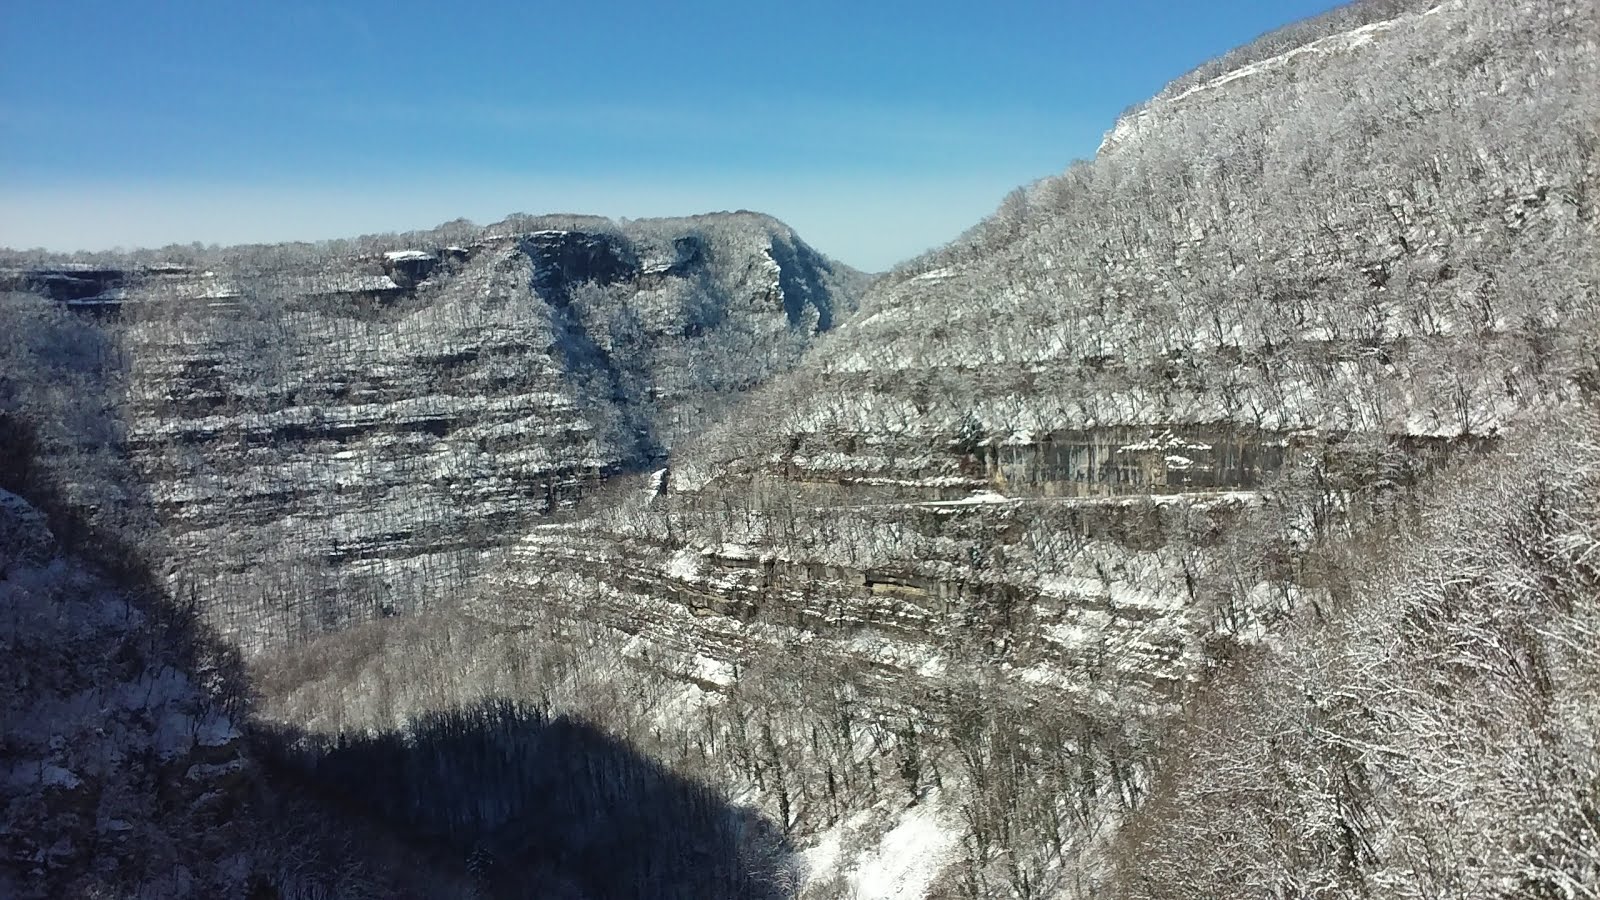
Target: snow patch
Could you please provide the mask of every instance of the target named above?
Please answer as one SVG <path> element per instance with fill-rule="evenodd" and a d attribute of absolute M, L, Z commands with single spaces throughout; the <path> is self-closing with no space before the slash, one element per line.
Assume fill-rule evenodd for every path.
<path fill-rule="evenodd" d="M 1016 502 L 1011 498 L 994 491 L 982 490 L 973 493 L 965 498 L 949 501 L 931 501 L 921 505 L 934 507 L 941 506 L 965 506 L 1009 503 Z"/>
<path fill-rule="evenodd" d="M 667 570 L 669 575 L 676 579 L 684 581 L 694 581 L 700 577 L 702 564 L 701 555 L 692 550 L 685 548 L 681 548 L 674 552 L 669 561 Z"/>
<path fill-rule="evenodd" d="M 694 658 L 691 665 L 691 677 L 703 682 L 723 687 L 731 686 L 735 682 L 734 666 L 730 663 L 712 658 L 698 653 Z"/>
<path fill-rule="evenodd" d="M 82 782 L 73 772 L 60 766 L 45 765 L 40 772 L 40 782 L 43 787 L 70 790 L 77 788 Z"/>
<path fill-rule="evenodd" d="M 829 829 L 821 835 L 816 845 L 799 854 L 804 869 L 806 882 L 813 883 L 823 881 L 830 875 L 837 871 L 842 853 L 843 835 L 839 826 Z"/>
<path fill-rule="evenodd" d="M 1242 66 L 1169 97 L 1156 96 L 1155 100 L 1135 114 L 1119 118 L 1103 139 L 1097 152 L 1102 153 L 1134 136 L 1156 108 L 1179 103 L 1204 92 L 1212 91 L 1230 83 L 1287 65 L 1292 60 L 1303 55 L 1352 51 L 1373 42 L 1375 37 L 1392 29 L 1403 20 L 1438 13 L 1442 8 L 1442 4 L 1416 16 L 1404 16 L 1367 24 L 1348 31 L 1329 35 L 1278 55 Z"/>
<path fill-rule="evenodd" d="M 906 810 L 891 830 L 887 832 L 874 850 L 863 855 L 851 878 L 856 897 L 861 900 L 922 899 L 948 861 L 948 855 L 959 839 L 959 831 L 941 813 L 936 802 L 931 798 Z"/>

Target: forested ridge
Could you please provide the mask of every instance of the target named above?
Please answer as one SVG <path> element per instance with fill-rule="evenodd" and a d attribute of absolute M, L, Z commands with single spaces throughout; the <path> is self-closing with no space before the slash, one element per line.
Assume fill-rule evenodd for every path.
<path fill-rule="evenodd" d="M 820 257 L 780 222 L 746 213 L 636 223 L 560 215 L 281 248 L 173 247 L 113 256 L 6 254 L 7 295 L 1 356 L 0 585 L 10 597 L 8 736 L 6 882 L 18 894 L 330 896 L 847 897 L 1600 897 L 1600 242 L 1600 20 L 1578 0 L 1363 0 L 1270 33 L 1186 74 L 1115 122 L 1096 156 L 1014 192 L 993 215 L 954 241 L 871 280 Z M 162 836 L 163 854 L 131 865 L 125 827 Z M 96 698 L 142 692 L 92 738 Z M 229 831 L 211 824 L 220 797 L 238 805 Z"/>

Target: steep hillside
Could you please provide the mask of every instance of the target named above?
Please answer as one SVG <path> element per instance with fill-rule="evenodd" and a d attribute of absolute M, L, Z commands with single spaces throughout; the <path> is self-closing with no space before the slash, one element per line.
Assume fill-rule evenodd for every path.
<path fill-rule="evenodd" d="M 1175 735 L 1149 798 L 1122 833 L 1113 852 L 1115 896 L 1138 898 L 1294 894 L 1314 885 L 1330 896 L 1585 897 L 1600 886 L 1600 501 L 1600 419 L 1592 410 L 1521 434 L 1512 448 L 1440 485 L 1419 508 L 1416 524 L 1361 536 L 1344 547 L 1346 577 L 1314 611 L 1304 611 L 1216 680 Z"/>
<path fill-rule="evenodd" d="M 783 897 L 792 867 L 786 843 L 761 818 L 731 804 L 714 788 L 678 775 L 588 723 L 504 700 L 444 711 L 408 723 L 376 723 L 357 740 L 323 741 L 255 724 L 236 652 L 209 637 L 192 610 L 173 605 L 131 572 L 81 555 L 55 539 L 43 512 L 13 492 L 0 490 L 0 840 L 0 893 L 7 897 L 322 898 Z M 492 792 L 499 799 L 482 803 L 476 791 Z"/>
<path fill-rule="evenodd" d="M 970 474 L 972 462 L 986 466 L 980 481 L 1028 467 L 1027 480 L 1114 483 L 1138 450 L 1081 477 L 1050 470 L 1089 464 L 1052 459 L 1052 447 L 1094 445 L 1094 429 L 1174 427 L 1177 438 L 1206 444 L 1224 428 L 1262 445 L 1304 428 L 1426 438 L 1490 434 L 1510 410 L 1558 398 L 1569 390 L 1568 374 L 1593 348 L 1583 322 L 1593 298 L 1593 24 L 1586 5 L 1543 2 L 1523 5 L 1451 3 L 1335 36 L 1151 104 L 1120 125 L 1098 158 L 1015 194 L 997 214 L 963 241 L 905 266 L 873 289 L 857 319 L 820 347 L 796 380 L 769 393 L 778 440 L 749 445 L 713 436 L 693 458 L 706 461 L 705 471 L 678 468 L 698 485 L 732 457 L 811 481 L 886 477 L 923 484 Z M 1141 475 L 1138 485 L 1188 477 L 1181 462 Z"/>
<path fill-rule="evenodd" d="M 596 500 L 593 517 L 538 527 L 487 572 L 465 614 L 487 644 L 572 634 L 617 656 L 617 680 L 677 678 L 671 718 L 654 726 L 662 755 L 750 790 L 818 864 L 807 889 L 815 896 L 910 889 L 948 897 L 1087 895 L 1107 885 L 1119 830 L 1162 785 L 1164 746 L 1220 676 L 1349 598 L 1362 534 L 1428 541 L 1413 525 L 1442 484 L 1527 453 L 1547 421 L 1581 415 L 1597 385 L 1597 53 L 1593 4 L 1465 0 L 1309 25 L 1166 92 L 1122 122 L 1097 158 L 1015 194 L 987 223 L 875 284 L 855 317 L 815 346 L 796 373 L 755 393 L 736 416 L 676 451 L 666 478 Z M 284 715 L 331 723 L 327 708 L 306 699 Z M 367 658 L 416 652 L 402 639 Z M 1499 876 L 1472 869 L 1479 888 Z"/>
<path fill-rule="evenodd" d="M 672 416 L 714 415 L 718 391 L 735 392 L 764 365 L 783 365 L 842 294 L 824 272 L 783 274 L 796 258 L 823 265 L 799 245 L 769 245 L 742 269 L 694 268 L 693 257 L 738 247 L 713 224 L 658 273 L 656 286 L 602 293 L 588 248 L 639 248 L 605 232 L 537 231 L 447 255 L 466 280 L 477 252 L 542 281 L 502 296 L 477 296 L 469 279 L 443 299 L 445 279 L 380 296 L 305 288 L 350 285 L 352 274 L 274 274 L 249 290 L 217 290 L 222 276 L 186 269 L 98 269 L 95 279 L 123 279 L 123 289 L 94 282 L 93 315 L 69 296 L 0 298 L 0 654 L 0 893 L 9 897 L 782 897 L 794 865 L 783 837 L 716 787 L 686 778 L 586 720 L 505 696 L 367 722 L 361 741 L 335 740 L 257 720 L 236 648 L 214 639 L 207 624 L 232 625 L 233 640 L 293 645 L 296 610 L 261 605 L 279 583 L 217 580 L 216 572 L 297 572 L 305 601 L 343 612 L 319 627 L 363 617 L 346 606 L 347 570 L 318 566 L 322 586 L 303 576 L 313 563 L 226 536 L 256 528 L 302 547 L 327 533 L 295 519 L 317 503 L 317 476 L 348 463 L 357 487 L 381 448 L 405 438 L 410 387 L 434 403 L 452 387 L 428 376 L 437 339 L 453 350 L 502 359 L 498 377 L 518 388 L 517 362 L 584 405 L 558 411 L 578 432 L 606 416 L 635 416 L 673 434 Z M 574 331 L 603 310 L 650 312 L 643 299 L 679 296 L 705 310 L 719 296 L 750 302 L 721 313 L 728 331 L 761 327 L 768 356 L 757 359 L 736 336 L 708 333 L 697 349 L 669 348 L 678 331 L 650 336 L 659 352 L 647 359 L 613 356 L 616 367 L 665 384 L 685 365 L 715 365 L 715 340 L 738 347 L 739 363 L 647 398 L 616 392 L 586 400 L 587 376 L 571 373 L 571 339 L 550 329 L 556 293 L 564 290 Z M 601 445 L 536 429 L 540 406 L 499 435 L 502 453 L 557 459 Z M 411 380 L 362 408 L 325 386 L 365 376 L 384 359 Z M 487 387 L 483 374 L 450 406 L 431 455 L 448 470 L 447 432 L 507 407 L 465 393 Z M 220 520 L 207 547 L 174 528 L 174 496 L 202 494 Z M 272 501 L 257 496 L 250 465 L 310 480 Z M 724 277 L 753 295 L 698 295 L 671 280 Z M 403 511 L 434 484 L 385 484 L 383 495 Z M 533 520 L 550 510 L 541 495 L 511 512 Z M 466 494 L 455 525 L 486 513 Z M 613 471 L 644 463 L 616 444 Z M 353 332 L 366 342 L 360 350 L 325 342 Z M 558 260 L 540 268 L 524 258 L 533 246 Z M 398 588 L 383 597 L 398 609 L 417 598 Z M 477 527 L 480 552 L 505 536 Z M 497 331 L 494 310 L 533 306 L 533 316 L 510 311 Z M 184 466 L 212 466 L 199 487 Z M 223 612 L 256 614 L 247 629 Z M 440 602 L 451 581 L 439 580 L 429 601 Z M 301 423 L 296 440 L 274 430 Z"/>
<path fill-rule="evenodd" d="M 366 240 L 362 247 L 263 247 L 211 252 L 181 263 L 47 267 L 37 262 L 11 273 L 16 286 L 40 289 L 77 314 L 103 316 L 119 435 L 158 521 L 140 541 L 173 569 L 173 593 L 197 597 L 216 623 L 248 645 L 279 640 L 410 609 L 456 590 L 476 569 L 478 557 L 621 472 L 646 470 L 719 413 L 731 398 L 793 365 L 810 341 L 852 310 L 862 277 L 822 258 L 775 220 L 744 213 L 616 225 L 596 219 L 519 218 L 485 229 L 473 241 L 448 228 L 437 234 Z"/>
<path fill-rule="evenodd" d="M 322 891 L 350 897 L 389 895 L 403 883 L 465 889 L 467 880 L 406 863 L 377 835 L 269 776 L 244 738 L 244 688 L 235 659 L 200 635 L 192 618 L 165 604 L 129 592 L 83 558 L 58 546 L 41 512 L 14 493 L 0 490 L 0 695 L 0 894 L 15 898 L 114 896 L 120 897 L 313 896 Z M 369 843 L 352 853 L 345 837 L 354 827 Z"/>
<path fill-rule="evenodd" d="M 331 245 L 14 262 L 9 286 L 47 295 L 0 302 L 0 486 L 83 518 L 62 543 L 96 541 L 119 571 L 142 571 L 249 649 L 258 728 L 277 778 L 338 802 L 375 842 L 418 840 L 437 893 L 579 896 L 1017 897 L 1586 897 L 1596 882 L 1596 435 L 1600 380 L 1600 19 L 1587 0 L 1368 0 L 1269 35 L 1185 76 L 1117 122 L 1096 157 L 1019 191 L 969 233 L 864 287 L 771 220 L 747 214 L 619 225 L 591 219 L 536 219 Z M 94 661 L 72 678 L 99 685 L 178 667 L 184 716 L 207 711 L 203 672 L 157 652 L 113 672 L 115 602 L 97 599 L 63 621 L 30 614 L 9 625 L 29 666 L 58 643 Z M 18 739 L 14 804 L 55 797 L 26 827 L 47 880 L 56 818 L 78 801 L 45 791 L 96 770 L 41 734 Z M 21 560 L 0 587 L 29 590 L 55 552 L 26 507 L 5 500 L 0 534 Z M 90 707 L 75 684 L 13 699 L 4 712 L 86 736 Z"/>

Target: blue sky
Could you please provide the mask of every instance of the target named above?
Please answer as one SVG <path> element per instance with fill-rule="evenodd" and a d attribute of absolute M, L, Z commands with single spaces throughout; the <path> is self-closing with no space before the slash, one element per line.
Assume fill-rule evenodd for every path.
<path fill-rule="evenodd" d="M 1337 5 L 1326 0 L 1114 0 L 743 3 L 714 0 L 665 2 L 373 3 L 9 0 L 0 29 L 0 245 L 70 249 L 327 238 L 428 227 L 460 216 L 486 224 L 512 212 L 581 212 L 634 217 L 749 208 L 781 217 L 817 248 L 855 266 L 878 269 L 952 238 L 992 210 L 1007 191 L 1090 155 L 1119 112 L 1195 65 L 1276 26 Z"/>

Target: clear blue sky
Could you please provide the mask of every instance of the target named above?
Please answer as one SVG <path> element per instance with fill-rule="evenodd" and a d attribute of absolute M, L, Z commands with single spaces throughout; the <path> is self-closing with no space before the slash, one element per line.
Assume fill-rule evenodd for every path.
<path fill-rule="evenodd" d="M 1337 5 L 1327 0 L 1054 0 L 1050 2 L 730 2 L 726 0 L 475 3 L 319 3 L 216 0 L 9 0 L 0 21 L 0 245 L 67 249 L 327 238 L 426 227 L 463 216 L 485 224 L 512 212 L 584 212 L 634 217 L 750 207 L 783 218 L 821 251 L 873 270 L 952 238 L 992 210 L 1007 191 L 1090 155 L 1119 112 L 1195 65 L 1276 26 Z"/>

